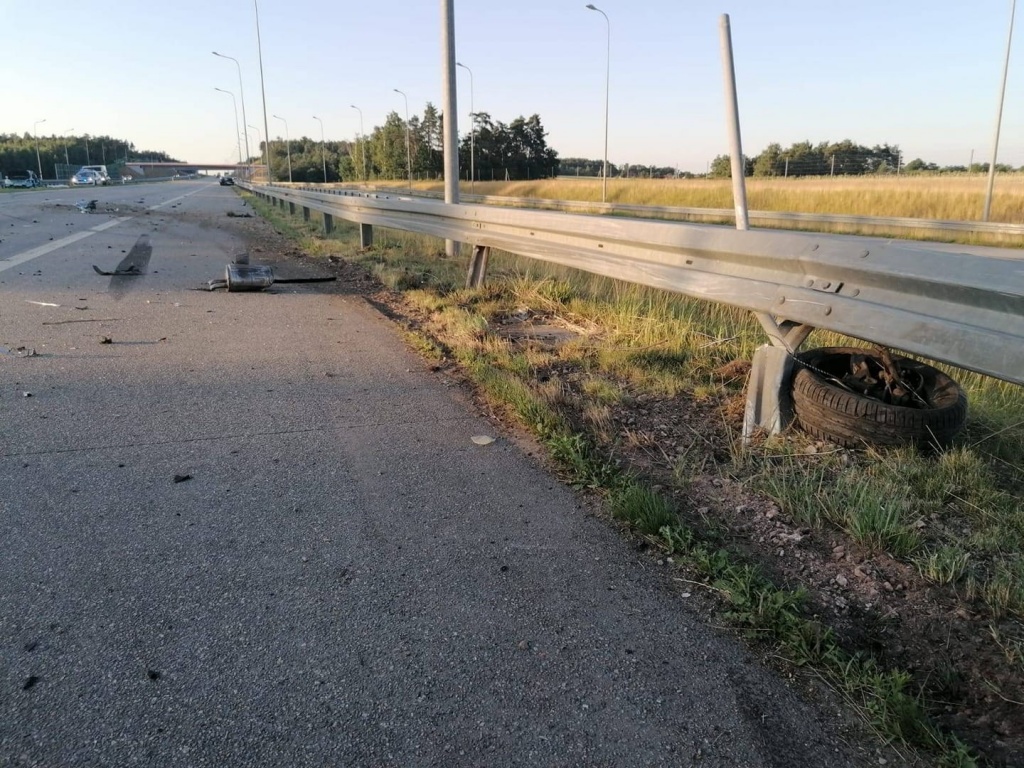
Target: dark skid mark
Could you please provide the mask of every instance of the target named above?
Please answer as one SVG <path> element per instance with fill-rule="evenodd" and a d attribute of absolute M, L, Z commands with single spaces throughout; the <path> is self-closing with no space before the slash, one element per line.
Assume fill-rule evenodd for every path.
<path fill-rule="evenodd" d="M 136 242 L 128 253 L 117 266 L 114 271 L 128 273 L 124 275 L 115 275 L 110 278 L 110 292 L 116 300 L 121 298 L 136 282 L 136 275 L 145 274 L 152 254 L 152 248 L 148 235 L 144 234 L 139 236 Z"/>

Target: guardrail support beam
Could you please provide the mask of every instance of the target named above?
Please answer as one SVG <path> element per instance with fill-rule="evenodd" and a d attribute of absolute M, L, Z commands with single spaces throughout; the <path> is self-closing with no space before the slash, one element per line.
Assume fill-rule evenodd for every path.
<path fill-rule="evenodd" d="M 310 221 L 311 213 L 311 209 L 304 205 L 302 209 L 303 213 L 303 220 L 306 222 Z"/>
<path fill-rule="evenodd" d="M 296 211 L 296 206 L 294 202 L 288 201 L 289 214 L 294 215 Z"/>
<path fill-rule="evenodd" d="M 363 249 L 371 248 L 373 244 L 373 227 L 369 224 L 360 223 L 360 247 Z"/>
<path fill-rule="evenodd" d="M 334 219 L 333 215 L 324 212 L 323 217 L 323 223 L 324 231 L 325 235 L 330 235 L 334 228 Z"/>
<path fill-rule="evenodd" d="M 755 353 L 749 378 L 742 433 L 743 442 L 748 444 L 756 430 L 762 429 L 771 435 L 778 434 L 790 424 L 793 418 L 793 412 L 790 394 L 790 383 L 793 365 L 793 357 L 787 349 L 781 346 L 766 344 L 758 348 Z"/>
<path fill-rule="evenodd" d="M 811 326 L 787 320 L 780 320 L 767 313 L 757 311 L 755 315 L 770 338 L 770 344 L 761 346 L 755 353 L 749 378 L 742 433 L 743 444 L 748 443 L 757 429 L 763 430 L 770 435 L 779 434 L 793 421 L 790 387 L 794 356 L 801 345 L 813 330 Z"/>
<path fill-rule="evenodd" d="M 466 284 L 467 288 L 482 288 L 485 282 L 487 262 L 488 261 L 490 248 L 486 246 L 476 245 L 473 250 L 473 254 L 470 261 Z"/>

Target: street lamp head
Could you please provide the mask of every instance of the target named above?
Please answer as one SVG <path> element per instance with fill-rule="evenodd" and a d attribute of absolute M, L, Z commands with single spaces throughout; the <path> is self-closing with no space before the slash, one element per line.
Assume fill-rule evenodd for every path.
<path fill-rule="evenodd" d="M 588 9 L 597 11 L 598 10 L 599 10 L 595 5 L 591 4 L 587 4 L 585 7 Z"/>

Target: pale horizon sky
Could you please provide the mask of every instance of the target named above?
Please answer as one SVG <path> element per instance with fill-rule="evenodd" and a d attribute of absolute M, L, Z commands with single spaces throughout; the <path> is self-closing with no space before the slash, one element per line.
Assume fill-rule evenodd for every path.
<path fill-rule="evenodd" d="M 852 140 L 864 145 L 898 144 L 906 162 L 917 157 L 946 166 L 990 159 L 1010 15 L 1010 0 L 978 0 L 968 6 L 952 0 L 863 0 L 857 4 L 803 0 L 778 3 L 736 0 L 730 4 L 660 0 L 603 0 L 595 3 L 611 20 L 609 161 L 703 172 L 709 159 L 728 151 L 718 17 L 730 13 L 744 153 L 755 156 L 769 144 Z M 238 72 L 233 62 L 212 56 L 213 50 L 239 59 L 248 123 L 265 132 L 253 0 L 89 0 L 50 0 L 40 3 L 0 0 L 6 74 L 0 94 L 0 133 L 30 133 L 37 120 L 39 135 L 106 134 L 192 162 L 232 162 L 238 158 L 232 101 L 214 87 L 239 93 Z M 352 140 L 360 130 L 359 105 L 367 134 L 392 111 L 406 116 L 400 89 L 408 95 L 409 114 L 421 114 L 428 101 L 442 108 L 440 0 L 402 0 L 373 3 L 318 0 L 260 0 L 259 9 L 267 116 L 271 137 L 285 137 L 284 116 L 290 137 L 320 139 L 320 116 L 328 140 Z M 560 157 L 603 157 L 606 23 L 581 0 L 455 0 L 456 58 L 473 69 L 473 107 L 505 122 L 538 113 Z M 998 160 L 1016 167 L 1024 165 L 1024 43 L 1017 28 L 1010 61 Z M 469 130 L 470 78 L 458 68 L 458 114 L 460 134 Z M 249 129 L 252 155 L 257 154 L 258 131 Z"/>

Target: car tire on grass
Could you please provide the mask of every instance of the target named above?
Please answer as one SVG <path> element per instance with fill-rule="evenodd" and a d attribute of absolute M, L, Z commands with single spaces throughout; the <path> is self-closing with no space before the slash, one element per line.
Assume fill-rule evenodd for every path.
<path fill-rule="evenodd" d="M 875 445 L 889 446 L 911 444 L 921 447 L 945 447 L 964 425 L 967 412 L 967 397 L 957 383 L 934 367 L 914 360 L 893 355 L 901 370 L 913 373 L 922 380 L 921 394 L 929 407 L 909 407 L 889 404 L 846 389 L 830 379 L 839 379 L 851 370 L 851 357 L 857 355 L 880 360 L 882 355 L 871 349 L 832 347 L 811 350 L 797 355 L 792 386 L 793 405 L 797 423 L 802 429 L 815 437 L 853 448 Z"/>

